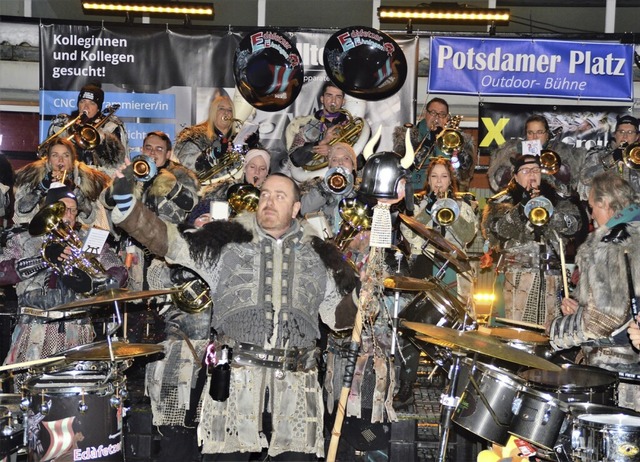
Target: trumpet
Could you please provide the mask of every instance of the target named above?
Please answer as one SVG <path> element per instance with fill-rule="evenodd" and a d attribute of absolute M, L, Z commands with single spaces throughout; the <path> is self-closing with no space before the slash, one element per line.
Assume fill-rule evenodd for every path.
<path fill-rule="evenodd" d="M 524 211 L 525 215 L 532 225 L 537 226 L 542 226 L 549 222 L 554 211 L 554 207 L 549 199 L 543 196 L 539 196 L 531 199 L 525 204 Z"/>
<path fill-rule="evenodd" d="M 348 194 L 353 190 L 354 182 L 353 174 L 345 168 L 341 166 L 331 168 L 327 171 L 323 179 L 323 183 L 329 191 L 334 194 Z"/>
<path fill-rule="evenodd" d="M 339 249 L 344 252 L 355 236 L 360 232 L 371 228 L 372 220 L 372 211 L 367 205 L 355 198 L 346 198 L 341 200 L 339 207 L 339 212 L 342 222 L 339 230 L 333 241 Z"/>
<path fill-rule="evenodd" d="M 635 142 L 630 144 L 624 141 L 620 146 L 602 157 L 600 160 L 605 169 L 609 169 L 615 166 L 621 160 L 629 169 L 636 170 L 640 170 L 640 142 Z"/>
<path fill-rule="evenodd" d="M 463 116 L 459 115 L 451 117 L 445 128 L 444 128 L 437 133 L 435 141 L 431 146 L 427 152 L 420 156 L 420 158 L 416 157 L 414 165 L 415 164 L 417 169 L 422 169 L 423 166 L 426 160 L 436 155 L 435 148 L 437 147 L 440 151 L 448 156 L 452 156 L 455 151 L 460 149 L 464 143 L 464 139 L 462 134 L 458 128 Z M 423 145 L 428 135 L 426 135 L 421 142 L 416 151 L 417 152 L 421 151 Z"/>
<path fill-rule="evenodd" d="M 452 198 L 447 197 L 446 196 L 437 200 L 434 204 L 431 210 L 431 215 L 434 222 L 440 226 L 450 226 L 457 220 L 460 214 L 460 208 L 457 202 Z"/>
<path fill-rule="evenodd" d="M 145 155 L 138 155 L 132 159 L 131 164 L 132 170 L 137 181 L 146 182 L 152 179 L 157 175 L 158 171 L 157 167 L 154 160 L 150 157 Z"/>

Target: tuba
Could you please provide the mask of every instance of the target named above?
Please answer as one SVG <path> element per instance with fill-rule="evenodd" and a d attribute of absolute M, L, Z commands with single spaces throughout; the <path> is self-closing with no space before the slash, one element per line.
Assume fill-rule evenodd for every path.
<path fill-rule="evenodd" d="M 370 229 L 372 222 L 372 212 L 369 206 L 354 198 L 346 198 L 341 200 L 339 207 L 339 213 L 342 219 L 342 223 L 338 232 L 333 241 L 339 249 L 344 252 L 349 244 L 358 233 Z"/>
<path fill-rule="evenodd" d="M 434 204 L 431 210 L 431 215 L 434 222 L 440 226 L 450 226 L 457 220 L 460 214 L 460 208 L 457 202 L 453 198 L 449 198 L 445 193 L 445 196 L 437 200 Z"/>
<path fill-rule="evenodd" d="M 537 226 L 542 226 L 549 222 L 550 219 L 553 214 L 554 208 L 550 200 L 542 195 L 529 200 L 525 205 L 524 210 L 525 215 L 532 225 Z"/>
<path fill-rule="evenodd" d="M 227 200 L 235 216 L 245 211 L 254 212 L 257 210 L 260 196 L 260 190 L 256 187 L 247 183 L 243 183 L 239 184 L 235 184 L 230 187 L 227 192 Z"/>
<path fill-rule="evenodd" d="M 64 223 L 63 218 L 66 208 L 64 202 L 57 202 L 41 209 L 29 223 L 29 233 L 34 236 L 45 235 L 41 249 L 41 254 L 45 262 L 52 270 L 61 275 L 65 283 L 73 289 L 80 287 L 91 287 L 95 289 L 102 283 L 106 282 L 105 270 L 93 254 L 87 253 L 82 250 L 83 243 L 75 231 Z M 49 258 L 47 250 L 55 246 L 69 247 L 71 251 L 70 257 L 60 262 Z"/>

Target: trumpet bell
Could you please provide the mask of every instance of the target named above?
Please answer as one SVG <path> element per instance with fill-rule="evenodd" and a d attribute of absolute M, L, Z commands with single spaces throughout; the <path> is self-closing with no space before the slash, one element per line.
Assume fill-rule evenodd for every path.
<path fill-rule="evenodd" d="M 540 196 L 529 200 L 525 205 L 524 211 L 525 215 L 534 226 L 542 226 L 549 222 L 553 214 L 554 208 L 550 200 L 543 196 Z"/>
<path fill-rule="evenodd" d="M 131 164 L 133 171 L 135 179 L 142 182 L 146 182 L 150 180 L 156 176 L 158 171 L 157 167 L 154 160 L 150 157 L 145 155 L 138 155 L 132 159 Z"/>
<path fill-rule="evenodd" d="M 363 26 L 355 26 L 342 29 L 332 35 L 324 46 L 324 66 L 328 76 L 336 86 L 349 95 L 363 100 L 374 101 L 384 99 L 396 93 L 403 85 L 407 76 L 407 63 L 405 55 L 399 45 L 388 35 L 376 29 Z"/>
<path fill-rule="evenodd" d="M 630 144 L 624 148 L 622 156 L 624 162 L 627 167 L 634 170 L 640 170 L 640 142 L 636 142 L 631 144 Z"/>
<path fill-rule="evenodd" d="M 296 47 L 287 36 L 275 29 L 262 29 L 246 35 L 240 42 L 236 50 L 233 65 L 235 82 L 238 89 L 246 101 L 257 109 L 270 112 L 278 111 L 286 108 L 294 101 L 299 94 L 304 80 L 304 70 L 301 56 Z"/>
<path fill-rule="evenodd" d="M 28 231 L 33 236 L 39 236 L 50 233 L 59 226 L 66 210 L 66 205 L 62 202 L 58 201 L 41 209 L 32 219 L 29 225 Z"/>
<path fill-rule="evenodd" d="M 101 140 L 99 133 L 97 129 L 90 125 L 83 125 L 74 133 L 72 141 L 75 145 L 82 149 L 87 150 L 93 150 L 100 144 Z"/>
<path fill-rule="evenodd" d="M 541 151 L 540 155 L 541 173 L 549 175 L 555 175 L 559 171 L 562 164 L 561 160 L 558 154 L 554 151 L 547 149 Z"/>
<path fill-rule="evenodd" d="M 372 212 L 369 206 L 360 201 L 355 198 L 345 198 L 340 201 L 339 208 L 339 212 L 342 222 L 339 230 L 334 240 L 334 242 L 340 250 L 345 251 L 348 245 L 359 232 L 370 229 L 372 220 Z"/>
<path fill-rule="evenodd" d="M 324 181 L 328 189 L 334 194 L 349 194 L 353 189 L 353 182 L 354 184 L 353 174 L 344 167 L 338 166 L 339 167 L 334 167 L 328 170 L 324 177 Z"/>
<path fill-rule="evenodd" d="M 434 222 L 441 226 L 450 226 L 456 221 L 460 214 L 460 209 L 458 204 L 453 198 L 444 198 L 436 201 L 431 210 L 431 215 Z"/>

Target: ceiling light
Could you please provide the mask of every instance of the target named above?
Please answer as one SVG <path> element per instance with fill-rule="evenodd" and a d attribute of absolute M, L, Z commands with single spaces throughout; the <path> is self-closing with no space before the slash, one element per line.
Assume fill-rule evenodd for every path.
<path fill-rule="evenodd" d="M 212 3 L 176 2 L 157 2 L 151 3 L 147 2 L 125 1 L 104 1 L 100 2 L 90 1 L 82 1 L 82 5 L 83 11 L 87 14 L 95 14 L 99 13 L 106 14 L 138 14 L 161 15 L 196 16 L 214 16 L 214 7 Z"/>
<path fill-rule="evenodd" d="M 427 6 L 419 7 L 396 7 L 382 6 L 378 8 L 378 15 L 380 22 L 401 22 L 410 21 L 414 23 L 466 24 L 481 24 L 508 25 L 510 18 L 510 9 L 487 9 L 449 8 L 445 9 L 437 7 L 431 7 Z"/>

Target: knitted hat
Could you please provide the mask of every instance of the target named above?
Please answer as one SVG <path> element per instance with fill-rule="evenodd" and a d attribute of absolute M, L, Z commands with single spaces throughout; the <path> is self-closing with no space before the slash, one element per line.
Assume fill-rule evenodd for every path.
<path fill-rule="evenodd" d="M 102 106 L 104 101 L 104 93 L 98 84 L 89 84 L 84 86 L 83 86 L 79 93 L 77 101 L 79 102 L 83 99 L 87 99 L 92 101 L 96 103 L 100 111 L 102 110 Z"/>
<path fill-rule="evenodd" d="M 357 167 L 357 156 L 355 152 L 351 146 L 347 143 L 343 142 L 336 142 L 331 148 L 329 152 L 328 157 L 329 158 L 331 157 L 333 152 L 337 149 L 341 149 L 348 154 L 352 162 L 353 168 L 356 169 Z"/>
<path fill-rule="evenodd" d="M 540 160 L 539 156 L 527 155 L 522 155 L 515 158 L 511 158 L 510 161 L 514 168 L 513 173 L 517 174 L 520 168 L 527 164 L 534 164 L 540 167 Z"/>
<path fill-rule="evenodd" d="M 64 198 L 68 198 L 73 199 L 77 204 L 77 199 L 75 195 L 68 186 L 62 183 L 58 182 L 53 182 L 50 187 L 48 191 L 46 196 L 44 205 L 47 206 L 55 203 L 59 201 Z"/>

